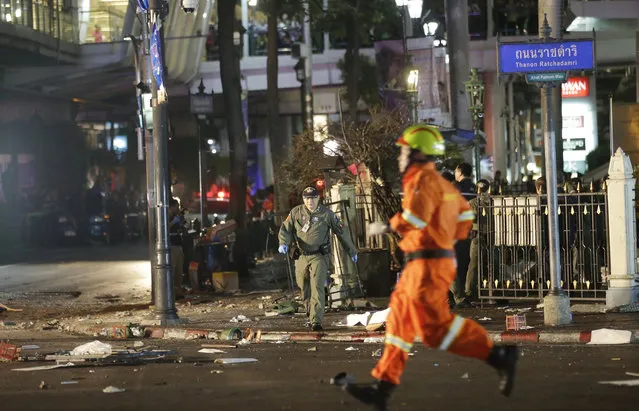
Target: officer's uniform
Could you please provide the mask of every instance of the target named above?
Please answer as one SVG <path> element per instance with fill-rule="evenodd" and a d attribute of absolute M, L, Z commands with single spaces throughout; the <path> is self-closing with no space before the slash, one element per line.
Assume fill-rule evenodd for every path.
<path fill-rule="evenodd" d="M 279 237 L 279 243 L 292 247 L 299 246 L 301 254 L 295 264 L 296 280 L 302 292 L 307 312 L 309 316 L 310 324 L 321 324 L 323 318 L 325 303 L 325 286 L 329 264 L 328 257 L 330 234 L 331 229 L 351 257 L 358 254 L 353 244 L 341 221 L 330 209 L 320 204 L 312 214 L 304 204 L 293 208 L 280 228 Z"/>
<path fill-rule="evenodd" d="M 465 297 L 473 299 L 474 290 L 477 285 L 476 280 L 478 274 L 479 262 L 479 245 L 480 241 L 484 244 L 489 244 L 489 238 L 488 215 L 490 211 L 489 207 L 491 203 L 490 197 L 486 192 L 488 189 L 489 183 L 485 180 L 480 180 L 478 187 L 479 195 L 470 201 L 470 205 L 476 217 L 473 223 L 471 234 L 470 253 L 470 258 L 465 283 Z"/>

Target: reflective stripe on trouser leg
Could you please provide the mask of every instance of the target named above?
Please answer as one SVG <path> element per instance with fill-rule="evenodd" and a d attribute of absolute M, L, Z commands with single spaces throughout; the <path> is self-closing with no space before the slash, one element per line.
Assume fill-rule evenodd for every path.
<path fill-rule="evenodd" d="M 407 353 L 409 353 L 412 348 L 413 344 L 405 341 L 398 337 L 393 335 L 387 334 L 386 333 L 385 340 L 385 344 L 392 345 L 398 348 Z"/>
<path fill-rule="evenodd" d="M 439 346 L 439 350 L 447 350 L 454 341 L 459 334 L 464 324 L 465 320 L 462 316 L 456 315 L 448 330 L 447 334 L 445 336 Z"/>

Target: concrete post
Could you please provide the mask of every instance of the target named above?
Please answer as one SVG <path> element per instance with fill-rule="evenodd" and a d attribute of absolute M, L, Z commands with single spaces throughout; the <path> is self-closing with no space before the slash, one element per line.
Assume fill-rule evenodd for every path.
<path fill-rule="evenodd" d="M 468 80 L 468 76 L 470 72 L 469 55 L 468 5 L 466 1 L 450 0 L 445 1 L 448 43 L 451 101 L 452 127 L 457 129 L 466 130 L 472 130 L 472 121 L 470 113 L 468 109 L 468 101 L 465 89 L 464 82 Z"/>
<path fill-rule="evenodd" d="M 639 301 L 639 278 L 637 274 L 637 243 L 635 201 L 635 187 L 636 181 L 633 175 L 633 169 L 629 156 L 619 147 L 611 158 L 609 168 L 609 178 L 607 182 L 607 199 L 610 247 L 610 276 L 608 289 L 606 295 L 606 308 L 612 308 Z"/>
<path fill-rule="evenodd" d="M 506 170 L 506 158 L 508 150 L 506 146 L 504 116 L 505 97 L 504 88 L 500 85 L 497 73 L 492 73 L 486 79 L 489 84 L 488 88 L 489 92 L 488 97 L 490 106 L 491 130 L 493 141 L 493 156 L 494 158 L 493 171 L 500 170 L 505 176 Z"/>

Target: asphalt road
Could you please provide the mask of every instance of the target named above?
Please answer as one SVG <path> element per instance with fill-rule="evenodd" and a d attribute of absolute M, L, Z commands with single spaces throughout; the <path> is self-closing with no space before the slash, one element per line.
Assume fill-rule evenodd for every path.
<path fill-rule="evenodd" d="M 86 364 L 77 367 L 45 371 L 13 372 L 13 368 L 39 365 L 43 363 L 0 363 L 0 402 L 2 410 L 58 410 L 65 411 L 95 409 L 104 410 L 231 410 L 235 409 L 324 411 L 329 410 L 367 410 L 327 383 L 332 375 L 346 369 L 365 381 L 375 360 L 370 354 L 381 346 L 365 344 L 356 345 L 357 351 L 346 351 L 346 344 L 264 344 L 228 350 L 225 354 L 198 354 L 200 341 L 178 342 L 159 341 L 156 346 L 160 349 L 176 349 L 183 362 L 121 366 L 98 366 Z M 403 383 L 396 392 L 391 404 L 391 410 L 574 410 L 611 411 L 636 410 L 639 393 L 639 386 L 625 387 L 599 384 L 600 381 L 638 379 L 625 372 L 639 373 L 639 352 L 635 346 L 594 347 L 584 346 L 529 346 L 523 348 L 517 383 L 513 397 L 507 399 L 500 396 L 497 390 L 497 377 L 493 370 L 480 362 L 418 347 L 410 358 Z M 26 334 L 16 335 L 14 341 L 40 345 L 41 353 L 70 348 L 89 340 L 60 336 L 48 341 L 38 334 L 33 341 Z M 248 364 L 224 365 L 212 364 L 214 358 L 255 357 L 259 362 Z M 127 390 L 121 393 L 106 394 L 101 391 L 109 385 Z M 42 380 L 50 387 L 44 390 L 38 389 Z M 64 385 L 60 382 L 75 380 L 76 384 Z M 307 351 L 315 346 L 318 351 Z"/>
<path fill-rule="evenodd" d="M 24 249 L 14 253 L 0 255 L 0 301 L 5 302 L 18 299 L 72 299 L 75 305 L 93 301 L 97 297 L 118 296 L 121 302 L 128 301 L 149 294 L 151 285 L 150 266 L 148 259 L 148 244 L 124 244 L 109 246 L 84 246 L 60 249 L 38 249 L 34 250 Z"/>

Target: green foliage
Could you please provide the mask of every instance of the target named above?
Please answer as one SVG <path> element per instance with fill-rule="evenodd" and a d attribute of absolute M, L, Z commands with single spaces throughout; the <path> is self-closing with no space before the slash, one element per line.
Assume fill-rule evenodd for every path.
<path fill-rule="evenodd" d="M 374 60 L 364 55 L 358 55 L 359 59 L 359 65 L 360 69 L 358 75 L 358 88 L 361 99 L 366 103 L 368 107 L 374 108 L 381 103 L 378 91 L 378 84 L 377 67 Z M 350 84 L 350 74 L 352 71 L 347 66 L 345 57 L 337 61 L 337 66 L 341 73 L 344 84 Z M 347 87 L 344 100 L 349 101 L 349 91 Z"/>
<path fill-rule="evenodd" d="M 401 22 L 398 11 L 394 0 L 360 0 L 358 15 L 360 41 L 367 44 L 372 30 L 376 38 L 383 38 L 394 37 L 401 32 Z M 330 35 L 339 38 L 345 38 L 347 35 L 347 28 L 352 22 L 353 14 L 356 8 L 356 0 L 330 0 L 328 9 L 324 15 L 315 20 L 318 28 L 322 30 L 330 33 Z"/>

